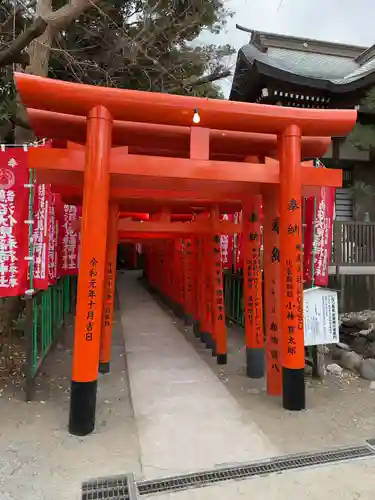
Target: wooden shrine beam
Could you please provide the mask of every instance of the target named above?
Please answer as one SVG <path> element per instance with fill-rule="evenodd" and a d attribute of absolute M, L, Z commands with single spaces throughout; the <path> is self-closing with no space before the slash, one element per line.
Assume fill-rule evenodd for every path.
<path fill-rule="evenodd" d="M 195 208 L 209 207 L 213 204 L 219 204 L 222 213 L 233 212 L 241 210 L 241 200 L 246 194 L 239 192 L 227 193 L 223 191 L 206 192 L 182 191 L 140 190 L 125 188 L 117 188 L 112 186 L 110 193 L 111 199 L 119 201 L 120 211 L 153 213 L 159 211 L 163 206 L 167 206 L 177 213 L 191 214 Z M 53 191 L 62 195 L 66 204 L 76 204 L 78 205 L 82 203 L 82 187 L 68 185 L 52 184 Z M 43 178 L 43 173 L 49 171 L 39 171 L 37 177 L 38 182 L 42 183 L 47 182 L 49 177 Z M 254 188 L 254 184 L 249 187 Z M 259 187 L 256 192 L 260 192 Z M 251 189 L 250 192 L 256 191 Z"/>
<path fill-rule="evenodd" d="M 156 188 L 161 189 L 192 189 L 201 182 L 206 183 L 205 188 L 209 190 L 216 183 L 224 185 L 240 183 L 244 189 L 248 183 L 276 184 L 280 183 L 279 174 L 279 166 L 277 161 L 268 159 L 265 164 L 233 162 L 222 162 L 206 160 L 192 160 L 188 159 L 140 156 L 117 153 L 115 147 L 111 152 L 111 166 L 112 182 L 118 187 L 134 187 L 148 189 Z M 59 171 L 59 181 L 62 171 L 74 172 L 78 171 L 83 172 L 84 166 L 84 152 L 79 150 L 72 150 L 41 148 L 30 148 L 29 153 L 29 167 L 37 169 L 46 169 L 53 173 L 48 183 L 56 183 L 57 178 L 54 171 Z M 312 167 L 302 167 L 302 184 L 309 186 L 323 186 L 342 187 L 342 170 L 330 169 L 320 169 Z"/>
<path fill-rule="evenodd" d="M 135 220 L 142 221 L 146 221 L 150 220 L 150 214 L 148 213 L 141 213 L 133 212 L 119 211 L 118 218 L 121 219 L 125 218 L 129 218 L 129 217 Z"/>
<path fill-rule="evenodd" d="M 129 145 L 131 154 L 146 154 L 158 156 L 172 156 L 183 157 L 189 153 L 189 147 L 190 127 L 186 127 L 166 125 L 158 125 L 150 123 L 140 123 L 115 121 L 113 125 L 112 142 L 114 146 L 123 145 Z M 217 155 L 235 155 L 240 157 L 256 154 L 262 156 L 274 156 L 277 152 L 277 139 L 275 135 L 255 133 L 237 132 L 222 130 L 210 130 L 210 143 L 211 157 Z M 36 135 L 42 137 L 48 137 L 78 142 L 84 145 L 86 138 L 86 117 L 56 113 L 30 108 L 28 112 L 30 123 Z M 331 141 L 329 137 L 303 137 L 301 146 L 302 152 L 302 157 L 322 157 L 327 151 Z"/>
<path fill-rule="evenodd" d="M 118 232 L 118 239 L 119 243 L 131 243 L 133 244 L 137 242 L 148 241 L 152 240 L 153 241 L 164 241 L 167 239 L 180 238 L 182 235 L 167 233 L 157 233 L 153 234 L 147 233 L 122 233 Z"/>
<path fill-rule="evenodd" d="M 120 211 L 118 215 L 118 219 L 129 218 L 139 221 L 149 221 L 150 219 L 150 214 L 148 213 L 132 212 Z M 171 221 L 176 221 L 180 222 L 187 221 L 191 222 L 193 215 L 191 214 L 187 214 L 171 213 L 170 216 Z"/>
<path fill-rule="evenodd" d="M 128 218 L 130 218 L 134 220 L 143 221 L 149 221 L 150 219 L 150 214 L 148 213 L 130 212 L 120 211 L 119 214 L 119 219 Z M 191 222 L 193 215 L 191 214 L 187 214 L 171 213 L 170 217 L 172 221 L 176 221 L 180 222 L 187 221 Z"/>
<path fill-rule="evenodd" d="M 152 221 L 146 221 L 144 222 L 121 219 L 118 223 L 118 229 L 120 233 L 146 233 L 155 233 L 188 234 L 199 234 L 206 233 L 213 229 L 211 221 L 182 222 Z M 241 225 L 225 221 L 215 223 L 215 232 L 225 234 L 232 234 L 241 231 Z"/>
<path fill-rule="evenodd" d="M 177 204 L 189 202 L 199 206 L 201 204 L 203 205 L 215 203 L 233 203 L 239 201 L 240 197 L 238 192 L 228 191 L 216 192 L 215 190 L 206 192 L 190 190 L 191 191 L 179 190 L 171 190 L 167 192 L 162 190 L 154 189 L 120 188 L 112 187 L 111 193 L 116 197 L 120 199 L 135 200 L 142 200 L 146 199 L 169 205 L 172 202 Z M 250 188 L 251 192 L 258 192 L 261 188 L 257 185 L 251 185 Z"/>
<path fill-rule="evenodd" d="M 39 77 L 23 73 L 15 73 L 15 80 L 21 100 L 26 107 L 82 116 L 86 117 L 92 108 L 99 103 L 106 108 L 115 120 L 142 122 L 146 119 L 150 123 L 187 126 L 193 126 L 192 118 L 195 110 L 200 112 L 200 126 L 213 129 L 280 134 L 288 126 L 293 124 L 299 127 L 303 136 L 346 136 L 351 130 L 356 122 L 357 114 L 356 110 L 331 110 L 292 108 L 194 97 L 93 86 Z"/>

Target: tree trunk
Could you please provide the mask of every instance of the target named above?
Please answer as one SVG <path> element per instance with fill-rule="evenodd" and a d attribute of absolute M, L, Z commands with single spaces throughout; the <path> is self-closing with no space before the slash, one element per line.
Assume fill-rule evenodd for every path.
<path fill-rule="evenodd" d="M 52 42 L 52 31 L 50 26 L 48 26 L 43 34 L 32 42 L 29 47 L 28 51 L 30 59 L 30 65 L 26 68 L 26 72 L 39 76 L 47 76 Z M 38 0 L 36 7 L 36 17 L 46 18 L 52 10 L 52 0 Z"/>
<path fill-rule="evenodd" d="M 96 4 L 100 0 L 70 0 L 61 8 L 56 11 L 52 11 L 52 0 L 37 0 L 36 5 L 36 19 L 42 21 L 38 29 L 44 30 L 43 20 L 47 23 L 46 27 L 42 34 L 37 38 L 33 39 L 28 47 L 28 51 L 30 62 L 25 72 L 39 76 L 48 76 L 49 61 L 54 34 L 75 20 L 81 14 L 86 10 Z M 18 297 L 9 297 L 0 303 L 0 335 L 13 330 L 14 322 L 18 317 L 23 307 L 23 301 Z M 17 92 L 16 102 L 17 106 L 16 115 L 14 119 L 15 127 L 14 134 L 15 144 L 25 144 L 35 141 L 35 136 L 32 130 L 28 126 L 29 121 L 26 110 Z M 0 134 L 10 132 L 6 127 L 0 130 Z M 34 36 L 39 30 L 34 30 Z M 17 57 L 12 61 L 17 62 Z M 17 125 L 18 122 L 24 125 Z M 20 50 L 24 48 L 24 44 Z"/>
<path fill-rule="evenodd" d="M 30 64 L 26 67 L 26 72 L 32 74 L 39 76 L 47 76 L 48 74 L 49 63 L 52 41 L 52 31 L 50 26 L 48 26 L 42 35 L 38 38 L 32 41 L 28 49 L 30 60 Z M 15 131 L 15 141 L 20 144 L 29 143 L 35 140 L 35 136 L 32 130 L 16 124 Z M 52 12 L 52 0 L 37 0 L 36 9 L 36 18 L 46 18 Z M 17 118 L 23 123 L 28 122 L 27 112 L 18 95 L 17 100 Z"/>

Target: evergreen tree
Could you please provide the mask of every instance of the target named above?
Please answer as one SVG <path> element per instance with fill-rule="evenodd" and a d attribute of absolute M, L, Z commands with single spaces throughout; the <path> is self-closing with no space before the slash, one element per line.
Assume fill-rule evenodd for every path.
<path fill-rule="evenodd" d="M 372 88 L 367 94 L 365 98 L 361 101 L 358 120 L 353 130 L 348 137 L 349 142 L 359 149 L 367 151 L 373 151 L 375 148 L 375 124 L 374 126 L 375 118 L 375 88 Z"/>
<path fill-rule="evenodd" d="M 222 29 L 230 13 L 225 9 L 223 0 L 106 0 L 98 4 L 97 8 L 88 11 L 59 36 L 50 63 L 50 76 L 65 80 L 115 87 L 151 91 L 201 95 L 209 97 L 220 97 L 220 90 L 213 82 L 230 74 L 226 67 L 227 57 L 233 53 L 233 49 L 228 45 L 219 46 L 198 44 L 197 39 L 203 30 L 210 30 L 216 33 Z"/>
<path fill-rule="evenodd" d="M 12 64 L 22 65 L 27 72 L 77 82 L 114 87 L 181 94 L 189 94 L 215 98 L 223 97 L 215 82 L 230 75 L 227 65 L 233 50 L 229 45 L 216 46 L 199 44 L 199 36 L 205 29 L 217 34 L 222 30 L 231 14 L 224 6 L 225 0 L 69 0 L 40 0 L 22 1 L 14 7 L 13 0 L 3 0 L 0 9 L 0 93 L 2 97 L 0 108 L 0 140 L 9 135 L 9 127 L 16 127 L 17 140 L 24 142 L 30 140 L 26 113 L 20 104 L 16 106 L 16 93 L 12 81 Z"/>

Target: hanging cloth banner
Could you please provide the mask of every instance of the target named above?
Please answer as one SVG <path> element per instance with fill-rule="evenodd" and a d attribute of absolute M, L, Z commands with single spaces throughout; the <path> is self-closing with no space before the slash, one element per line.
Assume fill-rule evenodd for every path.
<path fill-rule="evenodd" d="M 82 234 L 81 230 L 82 214 L 82 206 L 78 206 L 77 209 L 78 217 L 78 221 L 79 221 L 77 225 L 78 227 L 76 230 L 76 231 L 78 235 L 78 270 L 80 266 L 81 248 L 81 238 Z"/>
<path fill-rule="evenodd" d="M 312 197 L 306 199 L 305 204 L 305 228 L 304 251 L 304 277 L 306 281 L 314 286 L 327 286 L 329 275 L 329 265 L 331 257 L 332 245 L 334 208 L 335 198 L 335 188 L 329 187 L 321 187 L 319 194 L 316 198 Z M 316 168 L 326 168 L 319 160 Z"/>
<path fill-rule="evenodd" d="M 28 225 L 29 191 L 27 187 L 29 183 L 29 177 L 27 157 L 27 151 L 21 148 L 6 148 L 0 151 L 0 297 L 7 297 L 21 295 L 27 290 L 28 256 Z"/>
<path fill-rule="evenodd" d="M 233 234 L 222 234 L 220 238 L 221 238 L 221 248 L 222 268 L 225 270 L 232 269 L 233 261 Z M 222 214 L 220 218 L 221 221 L 225 221 L 234 222 L 234 216 L 231 214 Z"/>
<path fill-rule="evenodd" d="M 303 238 L 304 240 L 304 281 L 310 284 L 312 281 L 313 257 L 313 235 L 314 231 L 315 211 L 316 213 L 315 206 L 316 202 L 315 197 L 304 198 L 303 210 L 304 226 Z"/>
<path fill-rule="evenodd" d="M 63 238 L 62 236 L 63 232 L 64 218 L 64 203 L 60 194 L 54 193 L 55 203 L 55 214 L 57 229 L 57 268 L 56 270 L 57 278 L 60 278 L 62 273 L 61 265 L 62 261 L 62 242 Z"/>
<path fill-rule="evenodd" d="M 34 286 L 36 289 L 43 290 L 47 289 L 49 284 L 49 270 L 48 266 L 49 262 L 50 220 L 50 210 L 52 193 L 50 185 L 41 184 L 37 184 L 34 195 L 34 218 L 33 235 L 34 273 Z"/>
<path fill-rule="evenodd" d="M 48 238 L 49 236 L 48 247 L 48 280 L 50 285 L 55 284 L 58 277 L 59 255 L 59 247 L 58 243 L 59 231 L 58 205 L 58 195 L 54 193 L 51 193 L 51 202 L 49 206 L 49 231 Z"/>
<path fill-rule="evenodd" d="M 61 231 L 59 231 L 60 257 L 60 276 L 74 275 L 78 273 L 79 261 L 79 231 L 74 229 L 74 222 L 80 219 L 80 208 L 74 205 L 65 205 L 63 207 L 63 222 L 61 226 Z"/>
<path fill-rule="evenodd" d="M 236 271 L 239 270 L 243 269 L 243 235 L 242 231 L 239 233 L 237 233 L 236 244 Z M 242 211 L 238 213 L 237 220 L 241 227 L 242 223 L 243 212 Z"/>

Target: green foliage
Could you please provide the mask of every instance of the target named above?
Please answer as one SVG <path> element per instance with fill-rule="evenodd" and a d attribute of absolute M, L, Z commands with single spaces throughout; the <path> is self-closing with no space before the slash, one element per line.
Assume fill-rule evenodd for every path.
<path fill-rule="evenodd" d="M 200 85 L 188 85 L 195 80 L 208 74 L 219 75 L 226 69 L 226 58 L 234 52 L 229 45 L 220 46 L 196 44 L 196 40 L 203 30 L 209 30 L 216 33 L 222 29 L 230 13 L 225 9 L 223 0 L 105 0 L 96 8 L 91 9 L 59 36 L 50 63 L 50 76 L 65 80 L 92 84 L 131 89 L 189 94 L 211 97 L 221 97 L 221 93 L 215 84 L 210 82 Z"/>
<path fill-rule="evenodd" d="M 353 195 L 354 194 L 359 194 L 362 196 L 371 197 L 375 196 L 375 193 L 374 186 L 371 185 L 359 180 L 356 180 L 352 188 Z"/>
<path fill-rule="evenodd" d="M 348 135 L 348 139 L 351 144 L 361 150 L 367 151 L 375 149 L 375 126 L 371 125 L 364 125 L 357 123 L 350 134 Z"/>
<path fill-rule="evenodd" d="M 49 66 L 49 76 L 64 80 L 105 86 L 217 98 L 224 98 L 216 81 L 228 74 L 227 67 L 228 57 L 235 51 L 228 45 L 218 46 L 199 43 L 199 35 L 206 30 L 216 33 L 220 32 L 231 14 L 224 6 L 226 0 L 101 0 L 63 30 L 54 35 Z M 0 50 L 6 49 L 33 21 L 35 6 L 25 8 L 22 2 L 14 9 L 13 0 L 2 0 L 0 7 Z M 20 124 L 25 122 L 21 120 L 19 108 L 16 104 L 16 90 L 13 84 L 12 67 L 0 68 L 0 129 L 8 123 L 4 129 L 9 131 L 9 121 Z M 68 0 L 53 0 L 52 6 L 55 11 L 67 4 Z M 12 13 L 16 13 L 15 23 Z"/>
<path fill-rule="evenodd" d="M 364 125 L 360 123 L 357 123 L 348 137 L 349 142 L 356 147 L 361 150 L 370 151 L 375 149 L 375 125 L 369 124 Z M 361 111 L 371 114 L 375 113 L 375 88 L 372 88 L 361 102 L 360 107 Z"/>
<path fill-rule="evenodd" d="M 16 107 L 15 103 L 16 91 L 15 86 L 13 80 L 13 76 L 12 71 L 8 68 L 1 70 L 0 73 L 0 127 L 2 127 L 5 123 L 9 121 L 10 117 L 14 114 Z"/>
<path fill-rule="evenodd" d="M 375 112 L 375 88 L 371 88 L 373 89 L 370 89 L 365 98 L 362 100 L 361 105 L 361 109 L 366 112 Z"/>
<path fill-rule="evenodd" d="M 16 332 L 23 333 L 21 334 L 26 334 L 27 328 L 27 322 L 26 309 L 24 308 L 19 314 L 16 319 L 13 320 L 13 330 Z"/>

